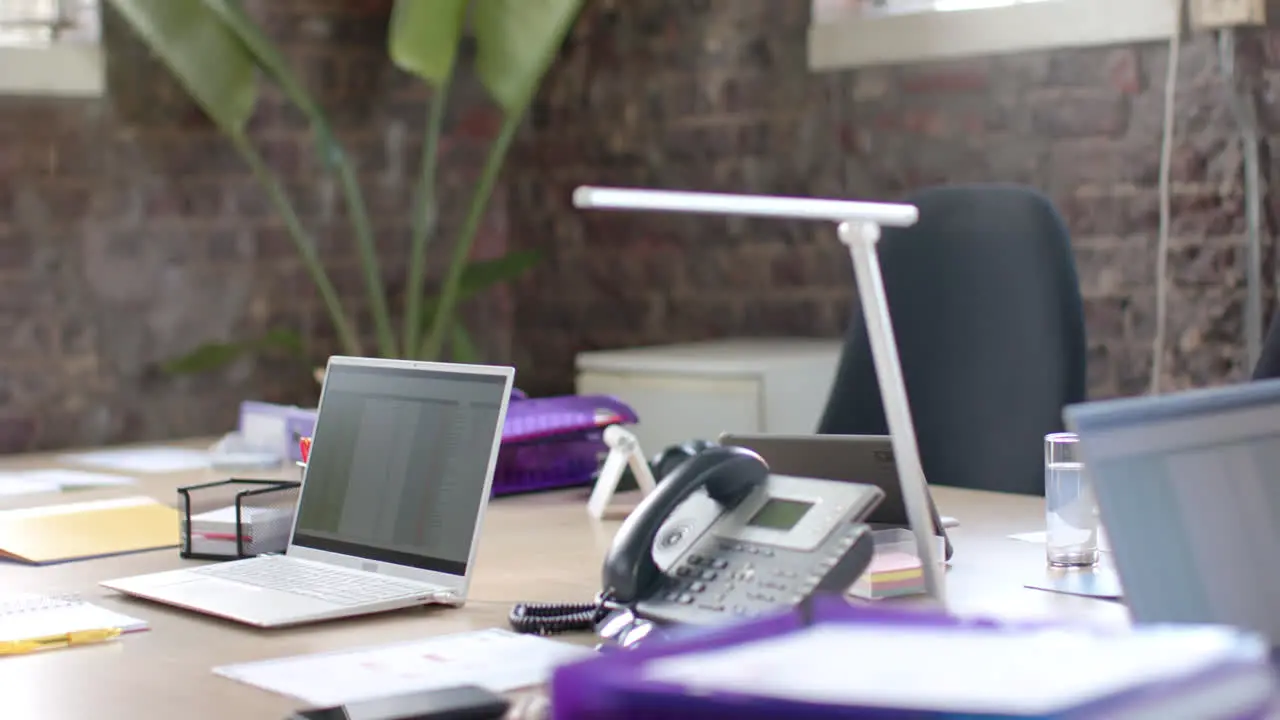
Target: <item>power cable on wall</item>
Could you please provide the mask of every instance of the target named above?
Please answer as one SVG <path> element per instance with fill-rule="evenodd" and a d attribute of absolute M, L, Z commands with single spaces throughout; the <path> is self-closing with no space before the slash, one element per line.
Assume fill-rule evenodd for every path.
<path fill-rule="evenodd" d="M 1243 184 L 1246 224 L 1245 261 L 1246 283 L 1246 296 L 1244 312 L 1244 329 L 1247 363 L 1250 368 L 1255 367 L 1261 354 L 1263 331 L 1262 272 L 1262 189 L 1258 113 L 1253 93 L 1238 83 L 1235 60 L 1236 54 L 1236 38 L 1234 29 L 1225 29 L 1219 32 L 1219 48 L 1222 68 L 1227 87 L 1230 107 L 1239 130 L 1244 179 Z"/>
<path fill-rule="evenodd" d="M 1150 394 L 1158 394 L 1163 373 L 1165 338 L 1167 331 L 1168 288 L 1167 283 L 1169 246 L 1171 230 L 1171 168 L 1175 121 L 1175 105 L 1184 8 L 1184 0 L 1173 0 L 1176 8 L 1174 26 L 1170 42 L 1168 62 L 1164 91 L 1164 112 L 1158 186 L 1159 218 L 1156 271 L 1156 312 L 1150 390 Z"/>
<path fill-rule="evenodd" d="M 1262 201 L 1260 147 L 1256 102 L 1252 94 L 1238 86 L 1235 68 L 1235 32 L 1228 28 L 1218 33 L 1220 60 L 1232 112 L 1240 132 L 1247 233 L 1245 249 L 1246 295 L 1243 326 L 1248 366 L 1254 367 L 1260 358 L 1263 333 L 1262 272 Z M 1171 168 L 1175 121 L 1177 74 L 1181 45 L 1182 16 L 1185 9 L 1184 0 L 1175 0 L 1176 12 L 1175 31 L 1170 41 L 1169 62 L 1165 85 L 1163 129 L 1159 175 L 1159 229 L 1156 270 L 1156 322 L 1149 393 L 1158 395 L 1163 377 L 1168 318 L 1168 265 L 1171 228 Z"/>

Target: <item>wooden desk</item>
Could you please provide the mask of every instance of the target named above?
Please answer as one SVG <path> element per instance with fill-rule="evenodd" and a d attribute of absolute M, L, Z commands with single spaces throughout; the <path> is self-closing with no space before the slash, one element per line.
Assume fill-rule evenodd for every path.
<path fill-rule="evenodd" d="M 107 720 L 173 716 L 191 720 L 236 718 L 277 720 L 299 705 L 296 701 L 214 676 L 209 670 L 217 665 L 353 647 L 504 625 L 511 605 L 519 600 L 588 601 L 598 591 L 601 561 L 618 521 L 590 521 L 585 510 L 586 490 L 497 499 L 488 512 L 468 604 L 461 609 L 420 609 L 278 631 L 261 631 L 156 604 L 126 599 L 96 586 L 101 579 L 177 568 L 184 562 L 171 550 L 45 567 L 0 564 L 0 589 L 50 593 L 73 592 L 151 623 L 152 630 L 108 644 L 0 659 L 0 716 L 8 720 Z M 1125 609 L 1119 604 L 1024 589 L 1022 584 L 1046 573 L 1042 546 L 1008 539 L 1006 535 L 1043 528 L 1041 499 L 938 487 L 934 492 L 940 512 L 958 518 L 963 525 L 953 531 L 955 553 L 947 580 L 950 607 L 957 612 L 1032 617 L 1064 617 L 1105 624 L 1127 623 Z M 176 486 L 221 478 L 221 474 L 197 472 L 143 479 L 140 492 L 174 503 Z M 0 499 L 0 507 L 13 507 L 138 493 L 138 487 Z M 31 456 L 0 462 L 0 469 L 49 465 L 50 459 Z"/>

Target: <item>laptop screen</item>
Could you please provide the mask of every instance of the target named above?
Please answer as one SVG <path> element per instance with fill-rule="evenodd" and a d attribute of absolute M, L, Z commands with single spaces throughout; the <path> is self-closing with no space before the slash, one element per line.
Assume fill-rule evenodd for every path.
<path fill-rule="evenodd" d="M 1135 622 L 1222 623 L 1252 629 L 1280 643 L 1280 447 L 1280 382 L 1264 382 L 1157 397 L 1101 402 L 1067 408 L 1068 425 L 1079 433 L 1085 462 L 1091 477 L 1126 599 Z"/>
<path fill-rule="evenodd" d="M 328 369 L 293 538 L 293 545 L 448 574 L 465 575 L 488 484 L 488 471 L 509 382 L 507 375 L 351 365 L 331 362 Z"/>

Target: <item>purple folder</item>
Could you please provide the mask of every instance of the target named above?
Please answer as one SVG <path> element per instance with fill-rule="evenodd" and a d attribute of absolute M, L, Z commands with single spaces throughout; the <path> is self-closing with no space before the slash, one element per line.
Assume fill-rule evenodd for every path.
<path fill-rule="evenodd" d="M 824 720 L 832 718 L 891 720 L 921 720 L 928 718 L 975 720 L 976 715 L 826 704 L 722 692 L 689 693 L 683 686 L 643 678 L 643 668 L 653 660 L 726 648 L 748 642 L 784 635 L 806 627 L 800 611 L 796 610 L 736 625 L 718 627 L 626 651 L 607 653 L 556 669 L 550 684 L 554 720 L 632 720 L 696 718 L 723 718 L 737 720 Z M 1228 662 L 1173 682 L 1141 685 L 1054 716 L 1068 720 L 1114 717 L 1206 693 L 1222 695 L 1220 689 L 1230 690 L 1239 679 L 1261 679 L 1261 696 L 1255 684 L 1251 701 L 1222 716 L 1233 718 L 1264 718 L 1276 701 L 1275 680 L 1265 658 L 1243 657 L 1237 662 Z M 905 627 L 981 627 L 996 632 L 1018 632 L 1050 626 L 1042 622 L 1013 623 L 988 620 L 964 620 L 944 615 L 879 607 L 852 606 L 840 597 L 815 598 L 809 622 L 816 624 L 861 623 Z"/>
<path fill-rule="evenodd" d="M 603 428 L 613 424 L 633 425 L 638 419 L 634 411 L 618 399 L 606 394 L 528 399 L 517 399 L 514 395 L 508 408 L 493 486 L 493 495 L 498 496 L 543 490 L 591 485 L 607 450 L 602 438 Z"/>
<path fill-rule="evenodd" d="M 519 443 L 598 430 L 613 424 L 634 424 L 637 420 L 635 412 L 626 404 L 614 397 L 606 395 L 571 395 L 547 398 L 523 399 L 509 403 L 502 438 L 503 443 Z"/>

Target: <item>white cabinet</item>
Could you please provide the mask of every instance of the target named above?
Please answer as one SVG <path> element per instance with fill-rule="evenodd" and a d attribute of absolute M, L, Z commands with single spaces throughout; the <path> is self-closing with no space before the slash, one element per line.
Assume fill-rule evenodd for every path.
<path fill-rule="evenodd" d="M 773 339 L 741 339 L 581 353 L 577 357 L 577 393 L 614 395 L 634 408 L 641 422 L 633 429 L 647 455 L 652 455 L 670 444 L 698 438 L 713 440 L 725 431 L 810 434 L 815 431 L 828 396 L 842 346 L 841 340 L 794 338 Z"/>

